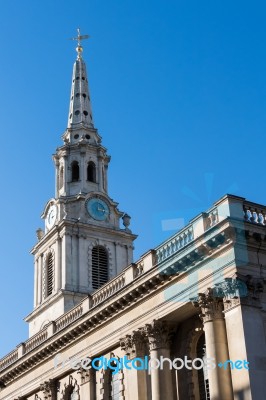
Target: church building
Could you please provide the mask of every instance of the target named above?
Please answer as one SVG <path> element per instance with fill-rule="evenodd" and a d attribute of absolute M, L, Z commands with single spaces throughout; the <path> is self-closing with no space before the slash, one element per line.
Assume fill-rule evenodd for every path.
<path fill-rule="evenodd" d="M 204 212 L 196 216 L 181 230 L 154 249 L 148 251 L 135 262 L 133 258 L 134 241 L 137 237 L 130 229 L 130 215 L 118 209 L 118 203 L 108 195 L 108 166 L 110 157 L 94 124 L 86 69 L 81 42 L 87 35 L 81 36 L 78 29 L 77 59 L 74 63 L 67 128 L 62 137 L 62 145 L 56 149 L 53 159 L 56 173 L 56 195 L 46 203 L 42 214 L 44 228 L 37 230 L 37 242 L 31 251 L 34 258 L 34 308 L 25 319 L 29 326 L 29 338 L 0 360 L 0 400 L 265 400 L 266 357 L 266 207 L 233 195 L 225 195 Z"/>

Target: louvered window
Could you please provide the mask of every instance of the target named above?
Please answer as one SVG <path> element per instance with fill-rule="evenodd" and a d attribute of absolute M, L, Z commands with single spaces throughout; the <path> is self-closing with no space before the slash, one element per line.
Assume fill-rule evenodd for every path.
<path fill-rule="evenodd" d="M 53 282 L 54 268 L 54 264 L 53 255 L 51 254 L 49 254 L 47 261 L 47 296 L 49 296 L 52 294 L 53 290 Z"/>
<path fill-rule="evenodd" d="M 92 287 L 93 289 L 97 289 L 108 281 L 108 257 L 107 252 L 104 247 L 101 246 L 97 246 L 92 249 Z"/>

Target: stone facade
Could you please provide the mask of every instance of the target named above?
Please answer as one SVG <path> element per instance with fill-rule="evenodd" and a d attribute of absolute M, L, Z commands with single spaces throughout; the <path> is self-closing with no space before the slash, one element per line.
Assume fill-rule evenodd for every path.
<path fill-rule="evenodd" d="M 266 299 L 265 290 L 266 268 L 266 207 L 247 201 L 241 197 L 226 195 L 205 212 L 195 217 L 187 226 L 153 250 L 147 252 L 136 263 L 131 262 L 134 236 L 128 228 L 129 217 L 117 210 L 117 204 L 108 196 L 106 183 L 109 158 L 93 125 L 85 65 L 79 47 L 78 58 L 74 67 L 68 127 L 63 137 L 64 145 L 57 150 L 54 157 L 56 169 L 57 195 L 48 202 L 43 214 L 46 228 L 37 232 L 38 241 L 32 252 L 35 258 L 35 295 L 34 310 L 26 319 L 30 325 L 30 338 L 0 360 L 0 399 L 7 400 L 119 400 L 265 400 L 264 385 L 266 375 Z M 89 263 L 95 249 L 107 249 L 108 262 L 108 281 L 93 289 L 91 273 L 93 265 Z M 125 357 L 132 363 L 137 358 L 139 364 L 150 368 L 119 368 L 118 360 Z M 196 358 L 208 364 L 209 359 L 216 368 L 198 368 L 198 361 L 193 364 Z M 95 209 L 86 207 L 91 198 L 100 199 Z M 91 160 L 97 171 L 89 170 L 91 180 L 84 177 Z M 163 369 L 156 368 L 156 359 L 163 360 Z M 101 356 L 112 361 L 105 369 Z M 78 171 L 74 162 L 79 166 L 79 176 L 70 177 Z M 120 227 L 119 220 L 123 216 L 124 228 Z M 181 367 L 184 359 L 188 367 Z"/>
<path fill-rule="evenodd" d="M 71 398 L 86 399 L 161 399 L 200 400 L 204 398 L 227 400 L 233 399 L 264 400 L 264 383 L 266 371 L 265 262 L 265 222 L 259 222 L 245 218 L 245 209 L 260 211 L 265 218 L 265 208 L 239 197 L 226 195 L 214 205 L 218 216 L 216 223 L 206 229 L 205 218 L 208 213 L 199 215 L 189 225 L 155 249 L 147 253 L 137 262 L 129 265 L 119 274 L 92 294 L 88 294 L 78 305 L 54 320 L 0 361 L 1 399 L 67 399 Z M 126 356 L 130 359 L 139 358 L 177 358 L 193 360 L 199 356 L 199 343 L 202 343 L 207 357 L 213 357 L 218 362 L 245 360 L 249 362 L 249 369 L 216 368 L 208 371 L 204 380 L 196 369 L 171 370 L 166 364 L 163 370 L 131 370 L 123 369 L 113 376 L 109 370 L 73 369 L 69 362 L 55 368 L 55 356 L 59 357 L 60 361 L 104 356 L 108 359 Z M 111 396 L 115 375 L 118 394 Z M 184 243 L 184 232 L 189 231 L 192 239 Z"/>

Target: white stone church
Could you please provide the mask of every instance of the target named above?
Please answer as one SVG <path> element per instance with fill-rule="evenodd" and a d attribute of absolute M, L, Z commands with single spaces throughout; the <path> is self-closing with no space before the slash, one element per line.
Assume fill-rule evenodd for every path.
<path fill-rule="evenodd" d="M 225 195 L 209 209 L 197 216 L 185 227 L 156 248 L 147 252 L 137 261 L 133 262 L 133 248 L 136 235 L 131 232 L 129 215 L 119 210 L 118 205 L 108 194 L 108 166 L 110 158 L 94 125 L 85 63 L 82 57 L 81 40 L 87 38 L 78 32 L 77 59 L 74 63 L 68 124 L 61 143 L 53 156 L 56 172 L 56 194 L 46 203 L 42 216 L 46 228 L 37 230 L 38 241 L 32 249 L 35 267 L 34 290 L 34 310 L 25 318 L 29 325 L 29 338 L 0 360 L 0 399 L 7 400 L 252 400 L 266 400 L 266 207 L 232 195 Z"/>

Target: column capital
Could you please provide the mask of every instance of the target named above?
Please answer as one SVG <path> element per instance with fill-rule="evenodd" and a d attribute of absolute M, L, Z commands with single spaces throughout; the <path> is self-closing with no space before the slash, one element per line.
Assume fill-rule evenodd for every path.
<path fill-rule="evenodd" d="M 80 365 L 77 371 L 80 377 L 80 385 L 82 385 L 86 383 L 91 382 L 93 379 L 94 374 L 94 370 L 92 368 L 88 369 L 86 369 Z"/>
<path fill-rule="evenodd" d="M 172 340 L 173 332 L 173 328 L 165 321 L 158 320 L 154 320 L 151 324 L 146 324 L 142 330 L 145 334 L 147 336 L 150 349 L 151 350 L 163 349 L 168 349 L 170 346 Z"/>
<path fill-rule="evenodd" d="M 209 287 L 205 293 L 199 293 L 197 298 L 191 299 L 192 302 L 195 307 L 201 309 L 201 311 L 199 315 L 203 322 L 204 323 L 212 321 L 216 319 L 222 319 L 224 318 L 223 311 L 223 303 L 221 299 L 215 296 L 214 290 L 210 288 Z"/>
<path fill-rule="evenodd" d="M 51 379 L 48 381 L 43 382 L 40 386 L 40 391 L 42 391 L 44 396 L 44 399 L 47 400 L 52 400 L 56 399 L 56 395 L 58 388 L 57 380 Z"/>
<path fill-rule="evenodd" d="M 223 300 L 224 302 L 225 313 L 226 312 L 240 305 L 249 306 L 258 308 L 262 308 L 261 301 L 261 296 L 264 291 L 264 282 L 263 278 L 257 277 L 250 275 L 245 276 L 238 273 L 236 278 L 237 283 L 236 290 L 233 294 L 230 290 L 231 282 L 229 286 L 229 290 L 225 295 Z"/>
<path fill-rule="evenodd" d="M 146 346 L 147 342 L 147 338 L 145 337 L 145 333 L 141 330 L 137 330 L 139 331 L 133 331 L 131 335 L 127 335 L 124 337 L 120 339 L 120 346 L 130 358 L 137 357 L 144 357 L 145 355 Z"/>

